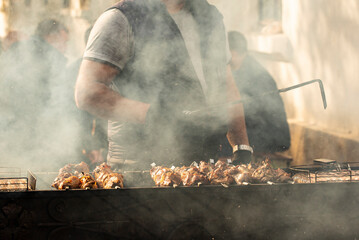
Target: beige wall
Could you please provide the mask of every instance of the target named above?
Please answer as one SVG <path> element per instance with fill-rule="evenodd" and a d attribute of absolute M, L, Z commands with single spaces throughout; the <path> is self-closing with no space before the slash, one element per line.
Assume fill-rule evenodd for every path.
<path fill-rule="evenodd" d="M 359 81 L 358 77 L 359 65 L 359 0 L 282 0 L 283 21 L 282 22 L 284 35 L 254 37 L 253 50 L 265 51 L 274 55 L 280 51 L 285 57 L 281 60 L 267 56 L 259 59 L 274 76 L 280 88 L 317 78 L 322 79 L 326 91 L 328 106 L 327 110 L 323 109 L 318 86 L 308 86 L 282 94 L 291 124 L 292 142 L 291 154 L 297 158 L 296 163 L 310 162 L 312 158 L 322 157 L 343 160 L 356 161 L 359 156 L 357 149 L 359 140 Z M 224 8 L 225 19 L 242 19 L 231 10 L 244 1 L 231 1 L 231 5 Z M 226 23 L 232 28 L 234 23 Z M 246 28 L 242 26 L 238 26 L 238 30 Z M 246 36 L 253 36 L 252 32 Z M 250 26 L 253 21 L 249 20 Z M 282 50 L 277 48 L 282 46 Z M 272 46 L 276 46 L 275 51 Z"/>
<path fill-rule="evenodd" d="M 320 110 L 319 92 L 314 88 L 298 91 L 297 97 L 299 101 L 292 102 L 293 112 L 293 118 L 297 118 L 336 133 L 345 134 L 349 137 L 359 139 L 359 113 L 358 109 L 359 95 L 358 67 L 359 63 L 359 0 L 349 0 L 345 1 L 339 0 L 283 0 L 283 24 L 284 30 L 294 48 L 293 65 L 278 65 L 278 69 L 287 74 L 287 78 L 282 80 L 290 84 L 315 78 L 321 78 L 325 84 L 328 101 L 328 109 L 324 111 Z"/>
<path fill-rule="evenodd" d="M 211 4 L 215 5 L 224 16 L 224 22 L 228 31 L 235 30 L 240 31 L 244 33 L 247 33 L 257 26 L 258 18 L 258 14 L 257 7 L 258 9 L 257 0 L 208 0 Z"/>

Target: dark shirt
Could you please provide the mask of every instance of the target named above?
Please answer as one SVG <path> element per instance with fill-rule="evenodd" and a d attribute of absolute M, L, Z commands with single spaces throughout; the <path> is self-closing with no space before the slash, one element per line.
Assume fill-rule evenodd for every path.
<path fill-rule="evenodd" d="M 233 72 L 234 78 L 239 89 L 242 98 L 248 100 L 243 103 L 248 137 L 249 139 L 250 145 L 254 147 L 255 152 L 277 152 L 287 150 L 290 146 L 290 136 L 285 109 L 284 108 L 283 100 L 277 91 L 277 85 L 272 77 L 265 68 L 252 57 L 247 55 L 239 69 Z M 264 95 L 262 94 L 273 92 L 272 94 Z"/>

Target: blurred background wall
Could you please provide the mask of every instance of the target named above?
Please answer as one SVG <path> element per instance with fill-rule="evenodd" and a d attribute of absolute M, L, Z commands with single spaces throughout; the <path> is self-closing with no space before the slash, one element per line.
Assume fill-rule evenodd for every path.
<path fill-rule="evenodd" d="M 356 161 L 359 157 L 359 114 L 358 110 L 359 94 L 358 68 L 359 64 L 359 0 L 353 0 L 344 1 L 338 0 L 284 0 L 252 1 L 236 0 L 228 1 L 212 1 L 223 11 L 227 28 L 245 33 L 252 53 L 271 73 L 275 79 L 279 88 L 283 88 L 306 81 L 319 78 L 324 82 L 329 107 L 324 111 L 318 86 L 311 85 L 282 94 L 291 126 L 292 147 L 288 153 L 293 156 L 294 164 L 310 163 L 315 158 L 329 158 L 344 161 Z"/>
<path fill-rule="evenodd" d="M 355 161 L 359 156 L 359 113 L 358 109 L 359 95 L 359 80 L 357 79 L 359 66 L 359 0 L 222 0 L 208 0 L 213 4 L 223 13 L 227 30 L 237 30 L 242 32 L 246 35 L 252 54 L 268 69 L 275 79 L 279 88 L 283 88 L 306 81 L 319 78 L 324 82 L 329 107 L 324 111 L 318 86 L 311 85 L 282 94 L 290 123 L 291 129 L 292 146 L 288 153 L 294 159 L 293 164 L 302 164 L 311 162 L 313 158 L 327 158 L 345 161 Z M 104 10 L 117 1 L 114 0 L 0 0 L 0 37 L 4 37 L 9 30 L 17 30 L 31 35 L 39 21 L 47 17 L 55 17 L 65 22 L 70 30 L 70 45 L 67 54 L 70 60 L 81 56 L 84 46 L 83 35 L 85 31 Z"/>

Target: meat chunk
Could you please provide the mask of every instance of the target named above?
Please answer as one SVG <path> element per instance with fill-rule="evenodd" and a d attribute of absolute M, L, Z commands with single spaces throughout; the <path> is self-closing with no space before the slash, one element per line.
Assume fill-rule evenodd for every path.
<path fill-rule="evenodd" d="M 248 169 L 248 165 L 239 165 L 237 166 L 233 166 L 229 171 L 229 173 L 234 179 L 237 184 L 240 185 L 246 182 L 248 183 L 252 181 L 252 177 L 253 169 L 249 168 Z"/>
<path fill-rule="evenodd" d="M 62 181 L 61 182 L 58 187 L 58 189 L 66 189 L 68 187 L 70 189 L 74 189 L 79 188 L 80 184 L 80 182 L 79 178 L 75 176 L 72 176 L 67 178 Z"/>
<path fill-rule="evenodd" d="M 88 188 L 93 189 L 97 189 L 98 187 L 96 182 L 94 178 L 89 174 L 85 174 L 80 178 L 80 182 L 79 187 L 83 189 L 87 189 Z"/>
<path fill-rule="evenodd" d="M 256 182 L 258 182 L 265 183 L 269 181 L 273 181 L 274 182 L 276 178 L 276 172 L 272 167 L 268 159 L 262 162 L 262 163 L 252 174 L 252 179 Z"/>
<path fill-rule="evenodd" d="M 205 162 L 206 161 L 200 161 L 199 167 L 199 171 L 204 174 L 206 175 L 214 169 L 216 167 L 213 164 Z"/>
<path fill-rule="evenodd" d="M 124 187 L 123 180 L 123 175 L 118 173 L 114 173 L 111 169 L 111 166 L 107 165 L 106 163 L 102 163 L 102 164 L 96 167 L 93 172 L 95 177 L 96 182 L 97 182 L 99 187 L 108 189 L 118 187 L 122 188 Z"/>
<path fill-rule="evenodd" d="M 234 182 L 234 178 L 232 177 L 230 173 L 231 171 L 232 170 L 228 169 L 228 164 L 224 162 L 218 161 L 217 162 L 215 165 L 215 168 L 210 171 L 208 175 L 208 179 L 210 183 L 210 184 L 215 185 L 222 184 L 226 184 L 228 185 L 233 183 Z"/>
<path fill-rule="evenodd" d="M 194 167 L 183 167 L 176 170 L 176 171 L 181 177 L 181 179 L 183 186 L 191 186 L 195 185 L 206 184 L 209 182 L 205 174 L 200 171 L 199 168 L 192 166 Z"/>
<path fill-rule="evenodd" d="M 151 176 L 157 186 L 176 186 L 180 185 L 181 181 L 181 177 L 180 174 L 169 168 L 164 167 L 160 166 L 155 166 L 157 167 L 153 167 L 150 171 Z"/>
<path fill-rule="evenodd" d="M 77 185 L 77 181 L 85 174 L 89 174 L 89 169 L 88 165 L 84 162 L 82 162 L 78 164 L 68 164 L 59 170 L 59 174 L 58 175 L 55 179 L 52 185 L 52 187 L 59 189 L 64 189 L 67 187 L 71 188 L 71 189 L 75 188 L 79 188 L 79 181 Z"/>

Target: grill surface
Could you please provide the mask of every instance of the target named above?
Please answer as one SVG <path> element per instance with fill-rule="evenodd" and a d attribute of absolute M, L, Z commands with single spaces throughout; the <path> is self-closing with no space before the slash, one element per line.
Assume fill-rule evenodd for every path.
<path fill-rule="evenodd" d="M 354 239 L 359 237 L 359 213 L 358 209 L 359 193 L 359 183 L 321 183 L 319 184 L 288 184 L 266 185 L 231 186 L 227 188 L 220 186 L 213 186 L 162 188 L 155 187 L 103 190 L 74 190 L 18 192 L 0 193 L 0 239 L 120 239 L 274 239 Z"/>
<path fill-rule="evenodd" d="M 0 239 L 47 239 L 52 240 L 65 239 L 201 239 L 359 239 L 359 210 L 359 182 L 354 182 L 303 184 L 260 184 L 221 186 L 179 187 L 155 187 L 149 172 L 124 172 L 126 189 L 56 190 L 50 187 L 58 172 L 36 172 L 38 190 L 23 192 L 0 192 Z M 286 169 L 295 173 L 299 170 L 313 173 L 333 169 L 326 166 L 305 166 L 295 169 Z"/>

